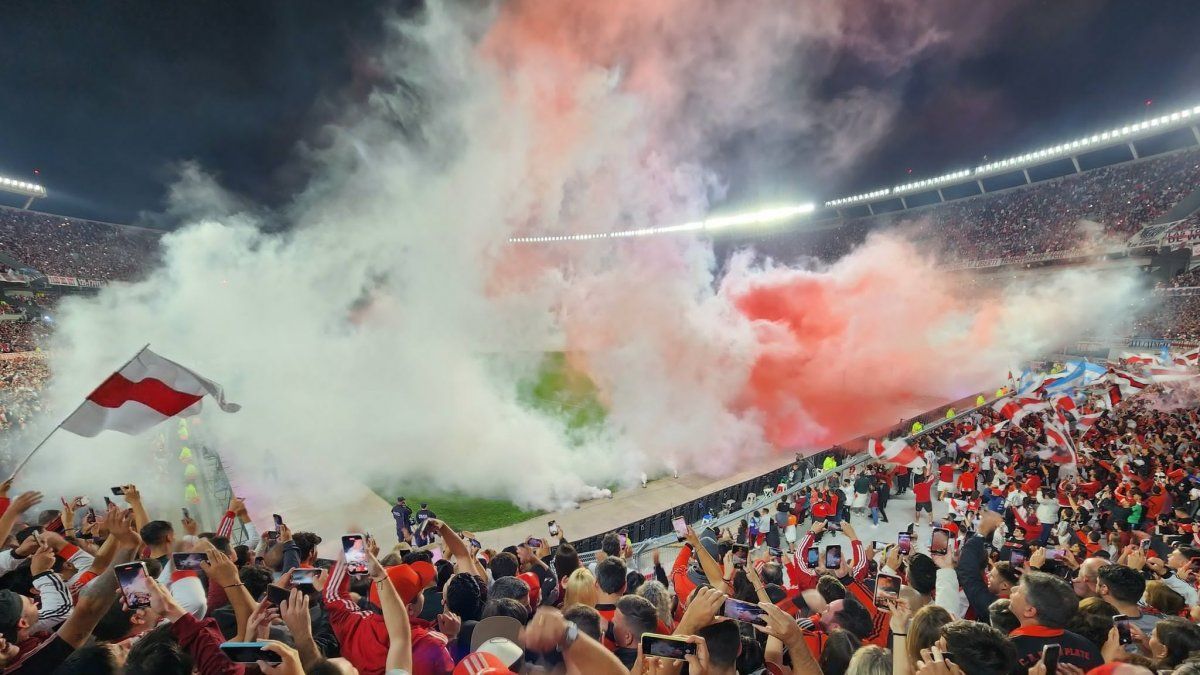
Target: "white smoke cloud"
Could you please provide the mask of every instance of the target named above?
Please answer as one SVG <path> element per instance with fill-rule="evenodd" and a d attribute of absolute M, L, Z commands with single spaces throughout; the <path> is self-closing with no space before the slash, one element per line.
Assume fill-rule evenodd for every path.
<path fill-rule="evenodd" d="M 562 43 L 528 44 L 516 40 L 539 14 L 520 1 L 480 18 L 434 3 L 418 23 L 396 23 L 380 64 L 395 76 L 302 155 L 313 166 L 313 182 L 279 215 L 293 226 L 282 234 L 263 234 L 261 211 L 226 195 L 191 168 L 168 209 L 190 222 L 163 240 L 163 264 L 141 283 L 112 285 L 93 299 L 64 301 L 54 342 L 52 404 L 63 414 L 116 365 L 144 343 L 222 383 L 244 410 L 234 416 L 212 412 L 203 419 L 242 485 L 277 500 L 279 489 L 254 485 L 274 465 L 287 477 L 289 495 L 316 495 L 330 512 L 354 499 L 355 481 L 397 478 L 547 508 L 604 495 L 600 487 L 671 469 L 725 472 L 731 462 L 768 453 L 759 414 L 741 399 L 760 349 L 754 326 L 719 292 L 709 245 L 686 237 L 541 249 L 507 245 L 509 235 L 532 231 L 617 229 L 684 220 L 704 213 L 723 181 L 702 163 L 706 140 L 796 113 L 791 128 L 817 130 L 826 153 L 850 156 L 869 146 L 886 129 L 892 94 L 872 97 L 862 89 L 817 105 L 802 87 L 776 98 L 770 81 L 784 64 L 804 66 L 805 49 L 781 61 L 779 47 L 797 41 L 873 44 L 867 22 L 849 20 L 868 3 L 829 3 L 795 16 L 771 6 L 728 20 L 728 3 L 708 3 L 713 15 L 652 3 L 605 3 L 609 24 L 563 24 Z M 568 441 L 560 421 L 529 410 L 519 403 L 514 382 L 533 373 L 543 351 L 577 349 L 611 410 L 607 428 L 577 447 Z M 149 440 L 105 434 L 94 440 L 58 437 L 30 469 L 30 481 L 69 493 L 141 478 Z M 909 59 L 949 38 L 915 21 L 911 26 Z M 669 35 L 634 28 L 642 11 L 659 14 Z M 832 66 L 815 56 L 812 78 Z M 657 40 L 664 46 L 644 56 L 636 50 Z M 887 60 L 865 49 L 864 61 Z"/>

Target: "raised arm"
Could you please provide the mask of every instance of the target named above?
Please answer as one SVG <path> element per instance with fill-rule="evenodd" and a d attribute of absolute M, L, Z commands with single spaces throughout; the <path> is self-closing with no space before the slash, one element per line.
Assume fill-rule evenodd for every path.
<path fill-rule="evenodd" d="M 87 640 L 100 620 L 108 611 L 116 597 L 118 585 L 114 569 L 109 567 L 83 588 L 73 611 L 58 631 L 58 636 L 73 647 L 78 648 Z M 122 513 L 114 509 L 106 517 L 110 536 L 105 543 L 113 542 L 112 562 L 122 563 L 132 561 L 142 544 L 138 531 L 133 528 L 134 518 L 133 513 Z"/>
<path fill-rule="evenodd" d="M 455 530 L 440 520 L 435 518 L 426 526 L 436 528 L 449 552 L 453 556 L 457 572 L 464 572 L 474 574 L 482 578 L 487 579 L 486 571 L 475 557 L 471 555 L 468 545 Z"/>
<path fill-rule="evenodd" d="M 385 668 L 389 670 L 398 669 L 408 672 L 412 670 L 412 639 L 410 623 L 407 610 L 392 582 L 374 555 L 368 553 L 368 571 L 372 582 L 377 588 L 386 629 L 389 637 L 389 646 L 387 654 Z"/>
<path fill-rule="evenodd" d="M 244 634 L 250 617 L 259 604 L 253 599 L 240 579 L 237 567 L 225 554 L 210 545 L 207 549 L 208 561 L 200 564 L 211 583 L 217 583 L 224 589 L 234 611 L 238 627 L 237 634 Z"/>
<path fill-rule="evenodd" d="M 713 557 L 702 544 L 696 532 L 689 526 L 687 530 L 686 541 L 691 545 L 709 582 L 715 588 L 725 590 L 726 584 L 720 566 Z"/>
<path fill-rule="evenodd" d="M 150 521 L 149 517 L 142 502 L 140 493 L 133 483 L 123 486 L 125 500 L 133 511 L 135 525 L 139 531 Z"/>
<path fill-rule="evenodd" d="M 543 607 L 538 610 L 526 630 L 525 643 L 527 649 L 540 653 L 561 652 L 568 671 L 598 675 L 628 675 L 629 672 L 615 655 L 598 642 L 581 632 L 569 630 L 570 624 L 557 609 Z"/>

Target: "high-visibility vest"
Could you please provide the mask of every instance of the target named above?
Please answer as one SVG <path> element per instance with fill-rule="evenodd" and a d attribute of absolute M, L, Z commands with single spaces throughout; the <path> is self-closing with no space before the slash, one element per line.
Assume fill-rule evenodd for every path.
<path fill-rule="evenodd" d="M 833 469 L 837 467 L 837 461 L 834 457 L 830 456 L 824 460 L 823 465 L 823 470 L 828 471 Z"/>
<path fill-rule="evenodd" d="M 1004 396 L 1006 391 L 1005 388 L 1001 388 L 996 391 L 996 398 L 1000 398 Z"/>
<path fill-rule="evenodd" d="M 952 419 L 956 414 L 953 408 L 948 408 L 947 412 L 946 413 L 946 419 Z"/>
<path fill-rule="evenodd" d="M 977 398 L 975 402 L 976 407 L 980 407 L 986 405 L 986 399 L 981 393 Z"/>
<path fill-rule="evenodd" d="M 911 428 L 911 432 L 914 434 L 918 433 L 924 429 L 923 424 L 919 420 L 914 422 Z"/>

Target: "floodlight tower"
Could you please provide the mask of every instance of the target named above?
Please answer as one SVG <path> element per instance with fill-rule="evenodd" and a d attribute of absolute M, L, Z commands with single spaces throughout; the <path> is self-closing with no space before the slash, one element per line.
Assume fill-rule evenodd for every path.
<path fill-rule="evenodd" d="M 30 207 L 35 199 L 46 197 L 47 193 L 45 188 L 41 185 L 21 180 L 0 176 L 0 191 L 12 193 L 28 197 L 22 208 L 27 209 Z"/>

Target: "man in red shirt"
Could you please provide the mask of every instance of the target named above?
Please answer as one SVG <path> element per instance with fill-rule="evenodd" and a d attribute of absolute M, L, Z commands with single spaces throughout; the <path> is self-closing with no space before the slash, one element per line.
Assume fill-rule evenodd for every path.
<path fill-rule="evenodd" d="M 935 475 L 931 472 L 913 485 L 913 492 L 916 501 L 914 523 L 920 523 L 922 510 L 926 512 L 931 526 L 933 521 L 931 493 L 935 479 Z"/>
<path fill-rule="evenodd" d="M 938 468 L 938 497 L 939 501 L 943 500 L 947 493 L 954 491 L 954 480 L 955 466 L 949 462 L 941 464 Z"/>

